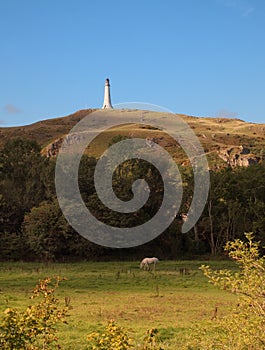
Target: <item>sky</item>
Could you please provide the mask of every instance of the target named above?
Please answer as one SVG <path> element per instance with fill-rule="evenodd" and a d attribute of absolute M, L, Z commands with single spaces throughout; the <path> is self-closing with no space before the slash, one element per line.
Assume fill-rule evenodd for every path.
<path fill-rule="evenodd" d="M 265 123 L 265 0 L 92 0 L 0 0 L 0 127 L 26 125 L 40 120 L 68 115 L 83 108 L 101 108 L 103 103 L 104 85 L 106 77 L 110 79 L 112 103 L 116 104 L 126 102 L 138 102 L 155 104 L 177 113 L 203 117 L 218 117 L 239 118 L 250 122 Z"/>

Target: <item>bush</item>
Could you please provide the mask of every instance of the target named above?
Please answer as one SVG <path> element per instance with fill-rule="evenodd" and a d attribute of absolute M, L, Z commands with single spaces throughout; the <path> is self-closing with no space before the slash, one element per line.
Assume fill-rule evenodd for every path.
<path fill-rule="evenodd" d="M 136 349 L 135 345 L 135 341 L 129 337 L 128 332 L 125 328 L 117 325 L 114 320 L 110 320 L 107 326 L 101 331 L 97 332 L 93 332 L 88 335 L 87 339 L 89 343 L 87 350 L 127 350 L 130 348 Z M 146 335 L 142 344 L 138 344 L 137 349 L 140 350 L 164 350 L 160 347 L 158 337 L 157 338 L 158 331 L 155 327 L 146 332 Z"/>
<path fill-rule="evenodd" d="M 4 312 L 3 318 L 0 324 L 0 349 L 34 350 L 43 349 L 41 350 L 56 349 L 61 349 L 56 335 L 58 322 L 66 323 L 66 319 L 68 308 L 66 307 L 60 308 L 58 299 L 54 296 L 55 291 L 58 286 L 61 279 L 58 277 L 53 281 L 49 278 L 40 281 L 34 290 L 31 299 L 40 298 L 39 302 L 28 306 L 26 310 L 21 312 L 12 308 L 7 308 Z M 49 285 L 53 283 L 51 287 Z"/>
<path fill-rule="evenodd" d="M 158 329 L 154 328 L 153 328 L 149 330 L 148 330 L 145 339 L 144 337 L 144 342 L 142 350 L 164 350 L 162 349 L 164 348 L 160 347 L 158 337 Z"/>
<path fill-rule="evenodd" d="M 87 350 L 109 350 L 113 349 L 118 350 L 126 350 L 132 347 L 132 339 L 130 339 L 125 329 L 117 325 L 114 320 L 110 320 L 108 324 L 103 331 L 99 332 L 94 332 L 88 335 L 87 339 L 89 343 Z"/>
<path fill-rule="evenodd" d="M 199 327 L 198 331 L 194 336 L 195 340 L 189 349 L 203 349 L 252 350 L 265 349 L 265 256 L 260 257 L 260 243 L 254 242 L 252 232 L 245 235 L 248 241 L 244 242 L 238 239 L 233 242 L 228 242 L 225 247 L 225 251 L 229 252 L 229 256 L 239 265 L 239 272 L 232 272 L 229 270 L 222 270 L 214 271 L 208 266 L 202 266 L 201 268 L 209 281 L 215 285 L 238 295 L 238 302 L 236 307 L 232 310 L 230 314 L 220 319 L 213 320 L 208 326 L 203 329 Z"/>

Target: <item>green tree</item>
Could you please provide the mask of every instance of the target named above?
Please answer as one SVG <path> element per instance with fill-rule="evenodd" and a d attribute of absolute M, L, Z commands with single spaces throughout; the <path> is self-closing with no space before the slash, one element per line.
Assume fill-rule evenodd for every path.
<path fill-rule="evenodd" d="M 94 157 L 90 157 L 86 155 L 83 155 L 80 162 L 79 169 L 78 177 L 79 189 L 83 199 L 85 202 L 88 200 L 89 196 L 95 193 L 94 180 L 94 173 L 96 164 L 96 160 Z"/>
<path fill-rule="evenodd" d="M 0 153 L 0 167 L 1 171 L 0 176 L 0 206 L 1 218 L 0 222 L 1 226 L 1 232 L 10 232 L 14 233 L 20 231 L 20 227 L 25 213 L 45 199 L 45 188 L 42 176 L 48 161 L 48 160 L 41 156 L 40 151 L 40 147 L 36 142 L 22 139 L 15 139 L 6 143 Z"/>
<path fill-rule="evenodd" d="M 253 231 L 258 239 L 265 243 L 264 231 L 265 225 L 265 184 L 264 180 L 265 172 L 265 167 L 261 165 L 254 165 L 247 168 L 242 167 L 234 169 L 229 168 L 221 170 L 220 172 L 211 172 L 211 184 L 208 198 L 204 212 L 198 223 L 198 236 L 203 240 L 207 241 L 209 245 L 211 253 L 214 254 L 222 252 L 223 247 L 227 241 L 239 238 L 243 238 L 242 232 Z"/>
<path fill-rule="evenodd" d="M 70 229 L 68 224 L 61 212 L 58 202 L 55 200 L 52 202 L 44 202 L 38 207 L 33 207 L 29 213 L 25 215 L 23 226 L 23 235 L 29 246 L 37 258 L 44 261 L 50 261 L 55 260 L 61 257 L 65 254 L 67 255 L 67 240 L 70 235 Z"/>

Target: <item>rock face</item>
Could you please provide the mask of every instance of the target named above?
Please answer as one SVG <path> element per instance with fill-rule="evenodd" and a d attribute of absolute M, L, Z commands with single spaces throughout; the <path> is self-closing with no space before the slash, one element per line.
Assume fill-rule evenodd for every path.
<path fill-rule="evenodd" d="M 49 158 L 52 157 L 56 157 L 58 154 L 60 149 L 62 148 L 62 152 L 64 150 L 63 146 L 63 142 L 65 142 L 66 145 L 77 144 L 81 142 L 84 138 L 85 137 L 85 133 L 83 132 L 79 132 L 81 133 L 75 133 L 69 134 L 64 137 L 61 137 L 57 139 L 51 143 L 47 146 L 43 148 L 41 153 Z"/>
<path fill-rule="evenodd" d="M 63 138 L 59 138 L 47 146 L 43 148 L 41 153 L 47 157 L 48 158 L 52 157 L 56 157 L 58 154 L 60 149 L 63 142 Z"/>
<path fill-rule="evenodd" d="M 241 151 L 240 154 L 250 154 L 250 149 L 246 147 L 242 146 L 239 147 Z"/>
<path fill-rule="evenodd" d="M 242 167 L 247 167 L 259 163 L 261 158 L 252 153 L 249 148 L 241 145 L 233 147 L 220 149 L 216 151 L 218 155 L 228 166 L 233 167 L 241 166 Z M 67 144 L 78 143 L 81 141 L 84 136 L 81 132 L 78 134 L 72 134 L 71 136 L 67 135 L 65 138 L 63 137 L 57 139 L 44 148 L 42 150 L 42 154 L 49 158 L 57 156 L 62 145 L 64 140 Z M 151 148 L 155 142 L 156 143 L 163 147 L 171 146 L 170 141 L 168 143 L 163 137 L 151 138 L 147 137 L 146 142 Z M 188 160 L 181 165 L 188 166 L 189 162 Z"/>
<path fill-rule="evenodd" d="M 219 150 L 218 155 L 218 156 L 228 164 L 228 166 L 234 167 L 239 166 L 247 167 L 251 165 L 259 163 L 260 159 L 260 157 L 255 156 L 257 155 L 252 154 L 249 148 L 242 146 L 238 146 L 240 147 L 233 147 L 226 149 Z"/>

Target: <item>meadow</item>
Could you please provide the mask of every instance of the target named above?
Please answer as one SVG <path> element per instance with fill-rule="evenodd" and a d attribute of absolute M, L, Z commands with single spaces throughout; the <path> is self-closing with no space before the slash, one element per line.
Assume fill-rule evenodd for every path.
<path fill-rule="evenodd" d="M 236 301 L 234 295 L 218 289 L 210 284 L 199 268 L 203 264 L 209 265 L 214 268 L 235 268 L 232 261 L 160 261 L 155 271 L 151 272 L 139 270 L 139 261 L 125 262 L 91 262 L 58 264 L 22 263 L 0 263 L 0 314 L 9 306 L 24 310 L 30 303 L 29 298 L 33 289 L 40 279 L 47 277 L 60 276 L 66 278 L 60 285 L 56 293 L 62 304 L 67 300 L 70 306 L 68 324 L 61 324 L 58 336 L 63 349 L 85 349 L 87 342 L 87 335 L 91 332 L 102 328 L 110 319 L 114 319 L 118 324 L 126 328 L 135 339 L 140 342 L 148 329 L 157 328 L 164 348 L 169 350 L 178 349 L 192 336 L 192 328 L 198 324 L 202 324 L 212 319 L 215 314 L 216 306 L 218 317 L 229 312 Z"/>

